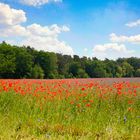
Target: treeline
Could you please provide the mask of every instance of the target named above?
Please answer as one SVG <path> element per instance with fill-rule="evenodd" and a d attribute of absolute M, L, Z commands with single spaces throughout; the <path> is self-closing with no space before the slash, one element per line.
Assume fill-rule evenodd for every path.
<path fill-rule="evenodd" d="M 140 58 L 130 57 L 132 58 L 120 58 L 115 61 L 113 60 L 106 59 L 102 61 L 97 59 L 98 58 L 90 58 L 84 57 L 80 58 L 79 56 L 75 55 L 72 57 L 70 55 L 66 55 L 51 53 L 50 52 L 38 51 L 28 46 L 28 47 L 23 46 L 23 47 L 14 46 L 10 45 L 5 42 L 4 42 L 0 44 L 0 78 L 13 78 L 17 79 L 24 78 L 43 79 L 43 78 L 47 79 L 62 78 L 88 78 L 115 77 L 140 77 Z"/>

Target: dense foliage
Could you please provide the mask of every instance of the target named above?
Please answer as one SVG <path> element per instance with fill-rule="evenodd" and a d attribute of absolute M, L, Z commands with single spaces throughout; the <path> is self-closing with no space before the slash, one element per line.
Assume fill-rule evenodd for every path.
<path fill-rule="evenodd" d="M 88 58 L 84 56 L 84 57 L 80 58 L 79 56 L 75 55 L 73 57 L 69 55 L 56 54 L 51 52 L 38 51 L 28 46 L 28 47 L 22 46 L 24 47 L 13 46 L 4 42 L 0 44 L 0 78 L 17 78 L 15 79 L 24 78 L 44 79 L 69 78 L 87 78 L 114 77 L 140 77 L 140 58 L 130 57 L 132 58 L 119 58 L 116 60 L 109 60 L 107 59 L 103 60 L 99 60 L 96 58 Z"/>

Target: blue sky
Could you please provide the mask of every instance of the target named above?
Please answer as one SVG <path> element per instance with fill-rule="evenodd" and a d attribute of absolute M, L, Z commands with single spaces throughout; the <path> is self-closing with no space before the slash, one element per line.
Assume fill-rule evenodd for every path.
<path fill-rule="evenodd" d="M 26 18 L 26 22 L 22 20 L 15 24 L 9 26 L 9 25 L 1 29 L 0 30 L 5 31 L 7 35 L 5 36 L 1 35 L 1 41 L 6 40 L 13 43 L 29 45 L 39 50 L 42 49 L 49 51 L 60 52 L 66 54 L 77 54 L 81 56 L 85 55 L 91 57 L 97 57 L 101 59 L 107 58 L 114 59 L 121 57 L 128 57 L 135 56 L 139 57 L 140 51 L 140 23 L 138 22 L 140 18 L 140 0 L 60 0 L 62 1 L 50 0 L 48 3 L 47 0 L 40 0 L 41 2 L 37 4 L 35 0 L 30 0 L 32 3 L 26 0 L 0 0 L 0 3 L 4 4 L 9 6 L 9 9 L 15 9 L 20 16 L 20 13 L 23 17 L 23 14 L 18 12 L 18 10 L 22 10 L 25 14 Z M 24 35 L 20 35 L 18 30 L 22 28 L 26 28 L 24 29 L 29 33 L 28 37 Z M 20 28 L 16 28 L 17 36 L 12 35 L 14 25 L 14 33 L 16 25 L 20 26 Z M 40 30 L 41 34 L 35 35 L 31 29 Z M 45 29 L 46 33 L 49 29 L 52 33 L 46 36 L 42 35 Z M 0 10 L 0 17 L 2 20 L 4 14 L 7 15 L 6 11 L 5 9 L 5 13 Z M 34 40 L 38 40 L 36 39 L 41 40 L 41 42 L 36 42 L 33 44 Z M 37 45 L 39 44 L 43 46 L 39 48 Z M 2 24 L 7 24 L 7 22 L 3 22 Z M 65 26 L 67 29 L 62 28 Z M 47 29 L 43 27 L 49 27 Z M 10 32 L 10 35 L 6 32 Z M 112 33 L 115 36 L 111 36 Z M 45 44 L 49 44 L 45 47 Z M 13 14 L 11 11 L 11 15 Z M 54 29 L 54 25 L 56 25 Z M 47 38 L 45 41 L 45 37 Z M 11 16 L 8 17 L 11 18 Z"/>

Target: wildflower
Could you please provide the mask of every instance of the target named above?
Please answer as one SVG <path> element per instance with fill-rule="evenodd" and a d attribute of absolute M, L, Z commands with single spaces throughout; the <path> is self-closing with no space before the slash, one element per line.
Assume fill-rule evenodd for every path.
<path fill-rule="evenodd" d="M 87 102 L 86 107 L 91 107 L 91 105 L 92 104 L 88 103 Z"/>
<path fill-rule="evenodd" d="M 93 100 L 89 100 L 90 104 L 91 103 L 95 102 Z"/>
<path fill-rule="evenodd" d="M 132 108 L 130 107 L 129 106 L 128 111 L 132 111 Z"/>
<path fill-rule="evenodd" d="M 127 119 L 125 115 L 124 118 L 124 123 L 126 123 Z"/>
<path fill-rule="evenodd" d="M 74 101 L 71 101 L 70 104 L 73 105 L 74 103 Z"/>
<path fill-rule="evenodd" d="M 81 107 L 81 105 L 79 104 L 77 104 L 77 107 Z"/>
<path fill-rule="evenodd" d="M 130 100 L 129 99 L 128 104 L 133 104 L 133 102 L 134 101 Z"/>
<path fill-rule="evenodd" d="M 86 89 L 84 88 L 80 89 L 83 91 Z"/>

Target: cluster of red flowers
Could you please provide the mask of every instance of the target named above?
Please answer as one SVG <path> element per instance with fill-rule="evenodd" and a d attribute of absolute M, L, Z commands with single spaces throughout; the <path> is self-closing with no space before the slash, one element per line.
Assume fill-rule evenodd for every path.
<path fill-rule="evenodd" d="M 17 94 L 22 94 L 20 95 L 24 96 L 28 94 L 31 95 L 36 98 L 41 98 L 45 100 L 52 101 L 55 99 L 62 100 L 68 100 L 69 98 L 69 102 L 71 105 L 75 105 L 79 107 L 84 104 L 86 107 L 90 107 L 94 104 L 95 96 L 104 100 L 106 100 L 113 94 L 120 96 L 124 96 L 124 95 L 128 97 L 137 96 L 140 90 L 140 83 L 121 82 L 117 82 L 107 83 L 104 79 L 99 81 L 94 81 L 94 79 L 70 79 L 66 80 L 0 80 L 0 93 L 3 92 L 13 92 Z M 129 99 L 128 104 L 133 104 L 133 101 Z"/>

